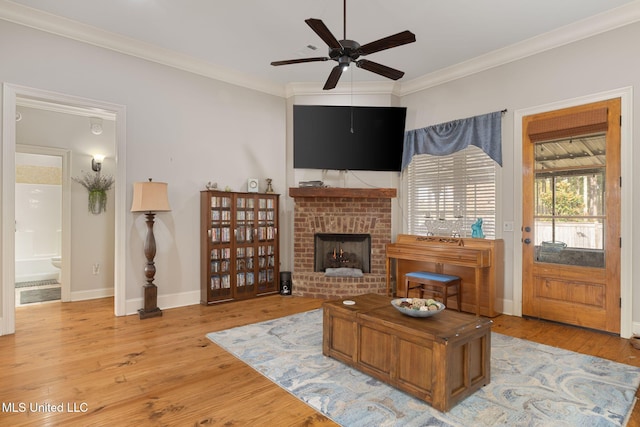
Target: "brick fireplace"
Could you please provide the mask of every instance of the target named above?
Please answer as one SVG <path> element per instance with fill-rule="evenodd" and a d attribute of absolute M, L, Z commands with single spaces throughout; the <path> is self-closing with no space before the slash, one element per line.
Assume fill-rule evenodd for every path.
<path fill-rule="evenodd" d="M 386 244 L 391 242 L 391 199 L 396 197 L 396 189 L 389 188 L 373 189 L 339 188 L 289 188 L 289 195 L 295 200 L 294 217 L 294 266 L 292 274 L 293 288 L 293 295 L 326 299 L 335 299 L 347 296 L 368 293 L 386 294 L 385 256 Z M 314 272 L 315 261 L 314 248 L 315 235 L 319 233 L 369 234 L 371 238 L 370 272 L 360 277 L 327 277 L 324 272 Z"/>

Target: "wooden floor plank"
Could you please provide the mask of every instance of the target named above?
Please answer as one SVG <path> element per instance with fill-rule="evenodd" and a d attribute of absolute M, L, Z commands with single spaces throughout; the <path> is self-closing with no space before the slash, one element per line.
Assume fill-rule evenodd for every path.
<path fill-rule="evenodd" d="M 280 317 L 321 307 L 322 300 L 277 295 L 269 297 L 208 307 L 198 305 L 165 310 L 162 317 L 140 320 L 137 316 L 113 317 L 113 298 L 71 303 L 52 303 L 16 308 L 16 335 L 0 336 L 0 402 L 18 405 L 63 404 L 65 413 L 22 413 L 0 412 L 0 425 L 24 426 L 37 425 L 130 425 L 171 426 L 175 425 L 284 426 L 335 426 L 333 422 L 291 395 L 206 338 L 207 333 Z M 633 365 L 640 366 L 640 353 L 625 340 L 615 336 L 547 322 L 502 315 L 494 319 L 493 331 Z M 628 426 L 637 426 L 640 415 L 636 406 Z M 80 412 L 65 412 L 75 408 Z"/>

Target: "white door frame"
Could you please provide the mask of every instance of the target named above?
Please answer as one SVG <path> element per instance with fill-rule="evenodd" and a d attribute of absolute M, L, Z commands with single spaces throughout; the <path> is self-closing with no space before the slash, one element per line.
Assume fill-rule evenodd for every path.
<path fill-rule="evenodd" d="M 0 230 L 1 242 L 0 260 L 1 270 L 0 285 L 2 292 L 2 310 L 0 314 L 0 335 L 15 333 L 15 237 L 14 233 L 15 221 L 15 163 L 16 141 L 16 104 L 18 98 L 38 100 L 80 109 L 108 112 L 115 116 L 115 161 L 116 173 L 114 201 L 115 208 L 114 301 L 114 312 L 116 316 L 126 315 L 125 273 L 126 269 L 125 251 L 126 179 L 126 111 L 125 106 L 6 83 L 3 83 L 2 129 L 2 148 L 1 155 L 2 173 L 1 177 L 2 197 L 1 209 L 2 213 Z"/>
<path fill-rule="evenodd" d="M 621 172 L 623 183 L 621 190 L 621 236 L 629 236 L 623 242 L 621 250 L 621 302 L 620 337 L 629 338 L 633 333 L 633 286 L 633 264 L 631 235 L 633 237 L 633 191 L 632 118 L 633 87 L 626 87 L 596 94 L 518 110 L 514 111 L 514 202 L 514 214 L 515 230 L 513 240 L 514 253 L 513 278 L 513 315 L 522 316 L 522 263 L 523 265 L 521 234 L 516 231 L 522 228 L 523 203 L 522 186 L 522 153 L 523 137 L 522 120 L 524 116 L 597 102 L 615 98 L 621 98 Z"/>

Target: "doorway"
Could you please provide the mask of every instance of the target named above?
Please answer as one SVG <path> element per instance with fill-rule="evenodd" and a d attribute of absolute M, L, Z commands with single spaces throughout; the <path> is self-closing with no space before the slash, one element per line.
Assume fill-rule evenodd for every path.
<path fill-rule="evenodd" d="M 15 209 L 14 205 L 15 195 L 16 116 L 18 103 L 26 101 L 44 102 L 66 111 L 101 113 L 112 115 L 115 125 L 114 157 L 115 161 L 115 182 L 112 206 L 115 213 L 114 224 L 114 264 L 113 275 L 114 312 L 118 317 L 126 314 L 125 276 L 126 268 L 125 252 L 126 178 L 126 145 L 125 106 L 37 89 L 3 83 L 2 138 L 2 226 L 1 277 L 2 299 L 2 310 L 0 320 L 0 335 L 15 333 Z"/>
<path fill-rule="evenodd" d="M 523 117 L 523 165 L 523 209 L 522 250 L 523 297 L 522 314 L 613 333 L 620 334 L 621 282 L 621 190 L 621 99 L 607 100 Z"/>
<path fill-rule="evenodd" d="M 15 236 L 16 296 L 15 303 L 17 307 L 38 303 L 63 300 L 69 302 L 70 288 L 69 284 L 70 270 L 69 262 L 62 263 L 62 259 L 69 260 L 70 223 L 69 218 L 69 171 L 70 151 L 61 149 L 23 145 L 16 145 Z"/>

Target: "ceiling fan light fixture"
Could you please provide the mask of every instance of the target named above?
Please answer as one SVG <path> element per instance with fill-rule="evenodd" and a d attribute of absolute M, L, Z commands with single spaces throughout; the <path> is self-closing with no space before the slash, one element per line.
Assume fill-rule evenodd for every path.
<path fill-rule="evenodd" d="M 350 61 L 351 63 L 351 58 L 345 55 L 346 56 L 343 56 L 338 59 L 338 62 L 343 73 L 349 69 Z"/>

